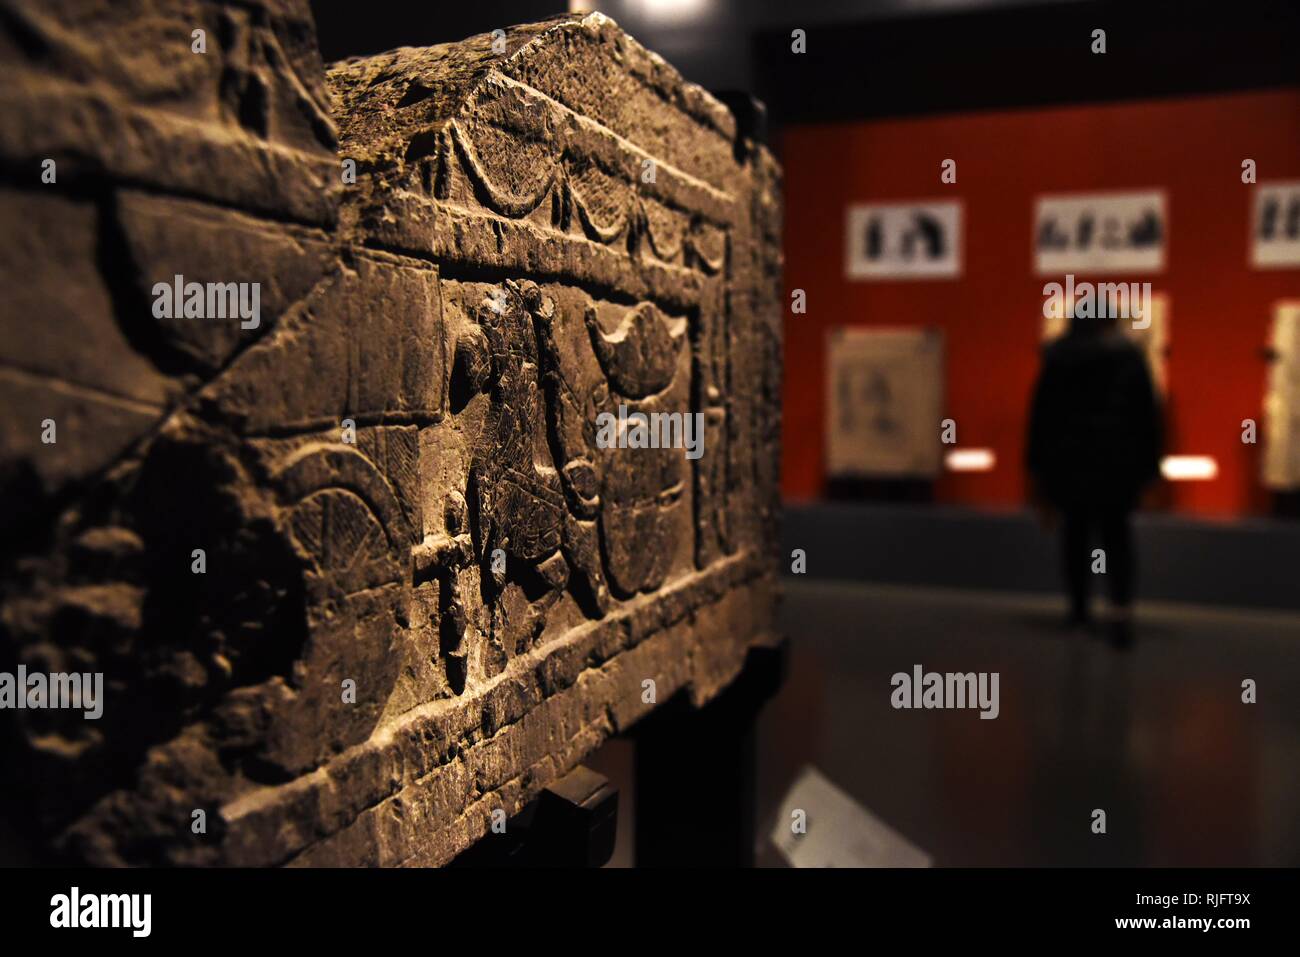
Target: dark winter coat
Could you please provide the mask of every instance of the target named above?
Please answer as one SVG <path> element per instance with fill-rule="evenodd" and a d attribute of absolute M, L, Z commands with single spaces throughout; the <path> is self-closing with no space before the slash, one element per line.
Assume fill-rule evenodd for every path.
<path fill-rule="evenodd" d="M 1045 346 L 1040 374 L 1034 389 L 1028 426 L 1027 466 L 1040 492 L 1057 506 L 1133 504 L 1145 485 L 1158 473 L 1163 435 L 1161 412 L 1146 361 L 1139 349 L 1115 330 L 1104 331 L 1076 322 L 1070 332 Z"/>

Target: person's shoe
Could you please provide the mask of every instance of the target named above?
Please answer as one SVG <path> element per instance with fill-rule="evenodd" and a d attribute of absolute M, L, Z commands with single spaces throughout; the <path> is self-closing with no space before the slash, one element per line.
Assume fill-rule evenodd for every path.
<path fill-rule="evenodd" d="M 1092 618 L 1086 614 L 1070 613 L 1064 621 L 1064 627 L 1067 633 L 1071 635 L 1086 636 L 1093 631 L 1094 623 Z"/>
<path fill-rule="evenodd" d="M 1132 648 L 1135 640 L 1132 614 L 1130 608 L 1114 608 L 1107 624 L 1107 631 L 1111 645 L 1118 651 L 1126 651 Z"/>

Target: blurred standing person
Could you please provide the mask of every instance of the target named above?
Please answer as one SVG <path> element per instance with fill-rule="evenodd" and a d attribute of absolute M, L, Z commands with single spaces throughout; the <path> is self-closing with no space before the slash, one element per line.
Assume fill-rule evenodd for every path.
<path fill-rule="evenodd" d="M 1135 562 L 1129 520 L 1144 487 L 1158 474 L 1163 436 L 1161 412 L 1145 357 L 1119 330 L 1114 318 L 1082 318 L 1073 312 L 1067 333 L 1044 346 L 1041 369 L 1031 402 L 1026 458 L 1034 496 L 1061 513 L 1064 568 L 1070 600 L 1070 625 L 1081 628 L 1090 624 L 1089 592 L 1093 542 L 1100 541 L 1112 605 L 1111 635 L 1119 648 L 1131 643 Z"/>

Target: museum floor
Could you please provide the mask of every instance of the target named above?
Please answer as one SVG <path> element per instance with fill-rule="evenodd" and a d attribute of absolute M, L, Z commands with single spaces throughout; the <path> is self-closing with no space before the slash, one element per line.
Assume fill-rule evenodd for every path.
<path fill-rule="evenodd" d="M 783 690 L 764 712 L 760 727 L 760 812 L 769 816 L 801 765 L 809 762 L 862 805 L 932 857 L 935 865 L 1300 865 L 1300 615 L 1167 604 L 1139 605 L 1137 646 L 1120 654 L 1101 641 L 1069 635 L 1059 626 L 1061 602 L 1053 597 L 788 579 L 783 622 L 794 643 L 790 673 Z M 928 671 L 999 671 L 1001 710 L 998 720 L 980 720 L 977 711 L 895 710 L 890 706 L 890 676 L 918 664 Z M 1258 683 L 1258 704 L 1242 704 L 1240 683 L 1249 677 Z M 1091 834 L 1092 809 L 1107 810 L 1107 834 Z"/>
<path fill-rule="evenodd" d="M 763 833 L 770 833 L 782 798 L 805 765 L 812 765 L 871 813 L 930 856 L 935 866 L 1296 866 L 1300 860 L 1300 617 L 1292 613 L 1158 603 L 1139 604 L 1136 646 L 1121 654 L 1099 639 L 1068 635 L 1060 625 L 1062 602 L 1053 596 L 785 578 L 784 626 L 793 641 L 789 673 L 782 690 L 763 712 L 759 728 L 759 818 Z M 890 676 L 919 664 L 927 671 L 998 671 L 1001 715 L 981 721 L 976 710 L 893 710 Z M 631 742 L 615 740 L 589 761 L 620 783 L 619 842 L 610 866 L 632 864 Z M 1107 810 L 1107 834 L 1094 836 L 1090 827 L 1094 808 Z M 1257 681 L 1258 704 L 1241 703 L 1241 681 Z M 768 844 L 758 855 L 760 863 L 780 863 Z"/>

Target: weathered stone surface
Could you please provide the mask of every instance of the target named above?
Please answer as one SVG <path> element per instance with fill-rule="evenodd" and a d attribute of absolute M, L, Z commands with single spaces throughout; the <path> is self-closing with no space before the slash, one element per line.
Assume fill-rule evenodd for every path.
<path fill-rule="evenodd" d="M 599 15 L 561 18 L 457 43 L 321 65 L 305 0 L 139 0 L 101 5 L 0 0 L 0 51 L 12 76 L 0 98 L 4 302 L 0 310 L 0 515 L 5 527 L 0 671 L 103 672 L 103 717 L 87 721 L 79 710 L 4 710 L 8 813 L 24 821 L 35 853 L 102 863 L 440 865 L 485 834 L 495 808 L 512 814 L 604 740 L 679 692 L 702 704 L 736 676 L 750 647 L 774 641 L 780 345 L 779 171 L 764 148 L 739 138 L 732 113 Z M 604 447 L 598 423 L 621 412 L 702 416 L 702 455 L 677 447 Z M 260 321 L 159 314 L 157 285 L 258 283 Z M 191 52 L 195 28 L 207 29 L 207 53 Z M 44 159 L 56 160 L 57 180 L 41 182 Z"/>

